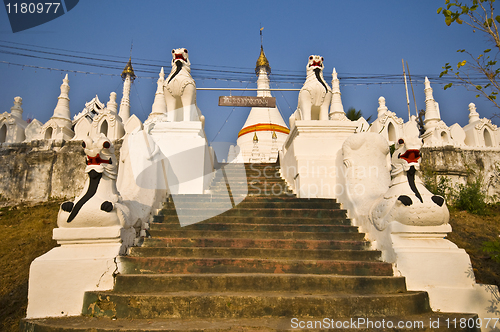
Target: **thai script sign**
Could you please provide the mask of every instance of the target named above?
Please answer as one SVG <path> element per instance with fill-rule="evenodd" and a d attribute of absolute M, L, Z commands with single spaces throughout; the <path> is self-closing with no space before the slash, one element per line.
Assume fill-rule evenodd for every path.
<path fill-rule="evenodd" d="M 219 106 L 226 106 L 249 107 L 261 107 L 272 108 L 276 107 L 276 97 L 262 97 L 240 96 L 219 96 Z"/>

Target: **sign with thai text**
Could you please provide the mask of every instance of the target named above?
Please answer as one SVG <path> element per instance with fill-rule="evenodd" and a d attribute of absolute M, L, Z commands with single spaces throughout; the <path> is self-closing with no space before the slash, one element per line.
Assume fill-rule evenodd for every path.
<path fill-rule="evenodd" d="M 241 96 L 219 96 L 219 106 L 254 107 L 261 107 L 272 108 L 276 107 L 276 97 L 263 97 Z"/>

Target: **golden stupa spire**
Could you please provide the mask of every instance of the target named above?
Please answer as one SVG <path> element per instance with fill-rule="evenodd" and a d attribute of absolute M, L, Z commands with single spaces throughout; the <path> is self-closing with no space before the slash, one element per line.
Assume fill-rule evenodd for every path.
<path fill-rule="evenodd" d="M 136 78 L 131 62 L 131 57 L 130 57 L 128 62 L 125 67 L 121 75 L 122 79 L 125 79 L 127 75 L 130 75 L 130 77 L 132 81 Z"/>
<path fill-rule="evenodd" d="M 256 67 L 255 69 L 257 76 L 260 70 L 260 67 L 265 67 L 266 70 L 269 75 L 271 72 L 271 68 L 267 59 L 264 52 L 262 42 L 262 34 L 263 26 L 260 30 L 261 40 L 261 50 L 260 55 L 256 63 Z"/>

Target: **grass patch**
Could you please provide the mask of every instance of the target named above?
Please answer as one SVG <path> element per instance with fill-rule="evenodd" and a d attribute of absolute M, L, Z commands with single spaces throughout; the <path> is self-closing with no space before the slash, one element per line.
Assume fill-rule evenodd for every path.
<path fill-rule="evenodd" d="M 495 252 L 484 252 L 485 242 L 493 242 L 498 241 L 500 232 L 500 205 L 487 205 L 483 214 L 478 215 L 452 208 L 450 210 L 450 223 L 453 229 L 452 233 L 448 234 L 448 239 L 453 242 L 459 247 L 465 249 L 470 256 L 477 283 L 500 285 L 500 263 L 495 261 Z"/>
<path fill-rule="evenodd" d="M 56 226 L 56 220 L 60 202 L 52 201 L 35 206 L 29 206 L 23 205 L 0 208 L 0 228 L 3 235 L 0 244 L 0 281 L 0 331 L 11 332 L 19 332 L 19 320 L 25 317 L 26 313 L 28 288 L 29 266 L 34 259 L 48 251 L 55 246 L 56 242 L 52 240 L 52 231 Z"/>

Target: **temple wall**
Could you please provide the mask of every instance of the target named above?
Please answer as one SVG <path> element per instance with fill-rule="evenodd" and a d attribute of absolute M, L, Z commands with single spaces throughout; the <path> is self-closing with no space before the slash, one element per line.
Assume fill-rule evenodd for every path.
<path fill-rule="evenodd" d="M 81 192 L 86 179 L 84 172 L 85 166 L 85 156 L 80 141 L 44 140 L 36 140 L 29 142 L 6 144 L 2 144 L 0 150 L 0 194 L 2 200 L 33 202 L 46 201 L 53 198 L 73 198 Z M 121 146 L 121 141 L 114 143 L 117 155 Z"/>
<path fill-rule="evenodd" d="M 449 146 L 443 147 L 424 147 L 421 149 L 422 155 L 422 161 L 421 168 L 425 176 L 429 174 L 448 177 L 452 181 L 452 186 L 465 183 L 469 176 L 473 181 L 478 174 L 482 176 L 483 189 L 493 201 L 500 201 L 500 149 L 466 149 Z"/>

